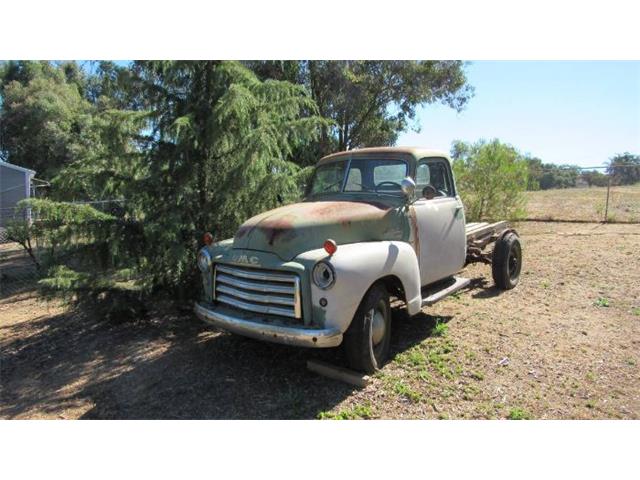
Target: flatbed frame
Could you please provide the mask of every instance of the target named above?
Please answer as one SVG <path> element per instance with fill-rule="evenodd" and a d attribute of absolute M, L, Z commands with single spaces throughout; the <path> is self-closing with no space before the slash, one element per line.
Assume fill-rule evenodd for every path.
<path fill-rule="evenodd" d="M 492 264 L 491 254 L 484 251 L 486 246 L 497 241 L 502 236 L 509 232 L 514 231 L 506 221 L 494 222 L 496 223 L 480 222 L 475 222 L 469 223 L 465 226 L 467 242 L 467 256 L 465 265 L 479 262 L 488 264 Z"/>

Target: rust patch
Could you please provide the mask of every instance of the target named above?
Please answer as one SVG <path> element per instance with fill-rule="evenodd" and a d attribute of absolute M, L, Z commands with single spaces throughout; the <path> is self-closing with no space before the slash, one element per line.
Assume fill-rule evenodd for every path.
<path fill-rule="evenodd" d="M 265 236 L 268 240 L 268 244 L 272 247 L 276 240 L 280 239 L 283 241 L 289 241 L 296 237 L 297 233 L 294 224 L 297 217 L 292 214 L 288 214 L 281 217 L 275 218 L 268 218 L 259 224 L 258 228 Z"/>
<path fill-rule="evenodd" d="M 351 229 L 361 222 L 382 220 L 394 207 L 380 202 L 342 201 L 318 201 L 316 202 L 304 202 L 285 206 L 260 214 L 248 220 L 237 229 L 235 236 L 236 240 L 247 239 L 255 234 L 256 230 L 262 234 L 269 246 L 283 242 L 289 242 L 297 238 L 305 228 L 315 225 L 322 225 L 337 224 L 347 229 Z"/>
<path fill-rule="evenodd" d="M 324 202 L 314 202 L 301 205 L 306 205 L 300 211 L 311 218 L 323 218 L 334 219 L 338 222 L 350 222 L 354 219 L 378 219 L 383 218 L 387 211 L 393 207 L 381 203 L 377 203 L 349 201 L 328 201 Z"/>
<path fill-rule="evenodd" d="M 414 250 L 419 260 L 420 257 L 420 249 L 419 232 L 416 211 L 414 206 L 409 206 L 409 216 L 411 231 L 413 238 L 413 243 Z"/>
<path fill-rule="evenodd" d="M 240 239 L 252 231 L 255 227 L 254 225 L 246 225 L 242 224 L 238 229 L 236 233 L 235 238 Z"/>

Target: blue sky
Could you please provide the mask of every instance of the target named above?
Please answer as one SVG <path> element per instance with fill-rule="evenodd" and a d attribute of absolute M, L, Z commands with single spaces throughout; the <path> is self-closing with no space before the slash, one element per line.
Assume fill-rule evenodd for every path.
<path fill-rule="evenodd" d="M 405 146 L 423 146 L 449 151 L 452 140 L 476 141 L 481 138 L 497 138 L 512 145 L 522 152 L 534 155 L 549 163 L 589 166 L 603 165 L 612 155 L 626 151 L 640 155 L 640 62 L 591 61 L 587 62 L 557 61 L 474 61 L 466 67 L 469 83 L 475 87 L 475 95 L 461 113 L 442 105 L 429 105 L 418 110 L 417 121 L 421 128 L 421 133 L 407 132 L 400 135 L 397 144 Z"/>

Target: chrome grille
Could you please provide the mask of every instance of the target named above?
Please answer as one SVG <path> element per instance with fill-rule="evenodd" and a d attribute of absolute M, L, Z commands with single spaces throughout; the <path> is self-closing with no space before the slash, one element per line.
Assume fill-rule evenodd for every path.
<path fill-rule="evenodd" d="M 283 271 L 276 271 L 216 264 L 214 271 L 214 296 L 216 301 L 241 309 L 253 312 L 299 319 L 302 317 L 301 307 L 299 278 L 296 274 Z"/>

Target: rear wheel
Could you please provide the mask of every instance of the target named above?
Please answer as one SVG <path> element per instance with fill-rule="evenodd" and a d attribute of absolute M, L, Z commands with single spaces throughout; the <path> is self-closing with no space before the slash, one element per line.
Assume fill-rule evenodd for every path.
<path fill-rule="evenodd" d="M 504 290 L 512 289 L 518 284 L 522 263 L 522 252 L 519 238 L 515 232 L 510 232 L 505 235 L 496 242 L 492 256 L 492 272 L 494 281 L 497 287 Z"/>
<path fill-rule="evenodd" d="M 368 373 L 373 373 L 382 366 L 388 355 L 390 344 L 391 311 L 389 303 L 389 295 L 383 284 L 374 284 L 366 294 L 356 312 L 350 326 L 345 334 L 343 343 L 349 364 L 351 368 Z"/>

